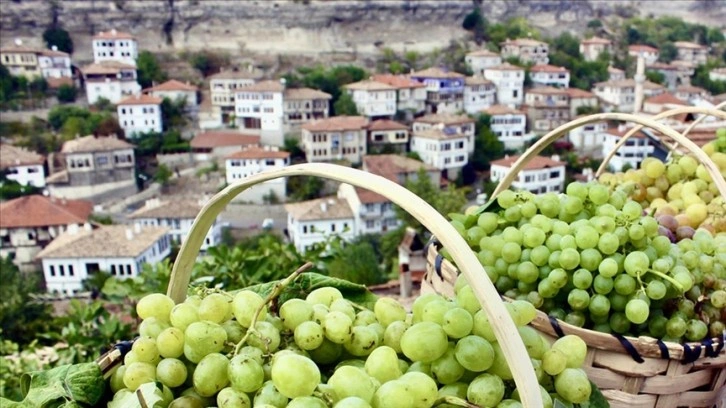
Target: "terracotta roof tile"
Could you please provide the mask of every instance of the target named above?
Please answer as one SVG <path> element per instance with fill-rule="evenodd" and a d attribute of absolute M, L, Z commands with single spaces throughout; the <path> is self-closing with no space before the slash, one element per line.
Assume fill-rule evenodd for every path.
<path fill-rule="evenodd" d="M 67 77 L 55 78 L 50 77 L 45 79 L 48 84 L 49 88 L 53 89 L 57 89 L 61 87 L 62 85 L 66 85 L 73 86 L 74 82 L 72 78 Z"/>
<path fill-rule="evenodd" d="M 410 78 L 410 76 L 405 75 L 383 74 L 373 75 L 372 78 L 374 81 L 387 84 L 398 89 L 417 88 L 425 87 L 425 85 L 417 81 Z"/>
<path fill-rule="evenodd" d="M 302 129 L 313 132 L 324 132 L 350 130 L 359 130 L 363 129 L 367 126 L 368 122 L 367 118 L 362 116 L 336 116 L 328 118 L 316 120 L 302 125 Z"/>
<path fill-rule="evenodd" d="M 277 158 L 286 159 L 290 157 L 290 153 L 285 151 L 273 150 L 269 148 L 265 148 L 258 146 L 249 146 L 240 151 L 233 153 L 226 157 L 228 159 L 275 159 Z"/>
<path fill-rule="evenodd" d="M 386 119 L 376 120 L 372 122 L 368 125 L 368 131 L 383 130 L 408 130 L 408 126 L 395 121 Z"/>
<path fill-rule="evenodd" d="M 210 80 L 220 79 L 223 80 L 252 79 L 258 80 L 262 77 L 262 73 L 257 70 L 224 70 L 210 76 L 209 77 Z"/>
<path fill-rule="evenodd" d="M 446 70 L 441 68 L 436 67 L 432 67 L 427 69 L 413 72 L 409 75 L 412 77 L 429 78 L 463 78 L 466 76 L 455 72 Z"/>
<path fill-rule="evenodd" d="M 591 92 L 577 88 L 564 88 L 563 90 L 568 93 L 571 99 L 584 98 L 594 98 L 597 96 Z"/>
<path fill-rule="evenodd" d="M 480 77 L 466 77 L 465 80 L 465 84 L 468 85 L 492 85 L 493 87 L 494 83 L 493 82 L 487 79 Z"/>
<path fill-rule="evenodd" d="M 268 92 L 281 93 L 285 90 L 285 86 L 279 81 L 271 80 L 264 80 L 248 86 L 237 90 L 237 92 Z"/>
<path fill-rule="evenodd" d="M 191 140 L 190 145 L 193 148 L 212 148 L 228 146 L 239 146 L 258 145 L 260 141 L 260 136 L 245 134 L 233 131 L 215 130 L 210 130 L 199 133 Z"/>
<path fill-rule="evenodd" d="M 555 73 L 568 72 L 569 74 L 569 70 L 564 67 L 557 66 L 548 64 L 538 64 L 540 65 L 535 65 L 530 68 L 530 72 L 557 72 Z"/>
<path fill-rule="evenodd" d="M 84 75 L 97 74 L 115 74 L 120 72 L 123 70 L 136 70 L 135 66 L 127 64 L 117 61 L 102 61 L 98 63 L 91 64 L 80 69 Z"/>
<path fill-rule="evenodd" d="M 128 216 L 132 219 L 164 218 L 177 219 L 195 219 L 203 207 L 203 203 L 201 200 L 179 199 L 171 199 L 164 201 L 157 199 L 146 200 L 146 204 Z"/>
<path fill-rule="evenodd" d="M 567 164 L 560 161 L 553 160 L 552 158 L 541 156 L 535 156 L 525 165 L 524 170 L 532 170 L 556 167 L 564 166 Z M 512 166 L 521 156 L 517 155 L 507 157 L 497 160 L 491 162 L 491 165 L 495 165 L 502 166 L 510 169 Z"/>
<path fill-rule="evenodd" d="M 497 53 L 487 50 L 478 50 L 476 51 L 470 52 L 466 54 L 466 56 L 481 57 L 499 57 L 501 56 Z"/>
<path fill-rule="evenodd" d="M 295 203 L 289 203 L 284 205 L 287 212 L 291 214 L 297 221 L 306 220 L 321 220 L 344 219 L 351 219 L 355 216 L 346 199 L 331 196 L 312 200 Z"/>
<path fill-rule="evenodd" d="M 627 79 L 617 80 L 601 82 L 594 84 L 595 87 L 601 87 L 625 88 L 629 87 L 634 88 L 636 84 L 634 79 L 629 78 Z M 647 80 L 644 83 L 644 89 L 665 89 L 662 85 L 657 84 Z"/>
<path fill-rule="evenodd" d="M 134 147 L 133 145 L 125 141 L 112 136 L 105 137 L 89 135 L 64 142 L 61 151 L 63 153 L 76 153 L 89 152 L 110 151 L 124 149 L 130 149 Z"/>
<path fill-rule="evenodd" d="M 125 257 L 137 257 L 147 250 L 170 231 L 167 227 L 145 226 L 137 233 L 134 228 L 126 225 L 110 225 L 100 227 L 89 231 L 82 227 L 75 233 L 67 231 L 55 239 L 44 249 L 36 255 L 36 259 L 63 258 Z M 131 231 L 133 235 L 131 239 L 126 238 L 127 231 Z"/>
<path fill-rule="evenodd" d="M 681 105 L 688 106 L 688 103 L 678 98 L 669 92 L 664 92 L 664 93 L 648 98 L 643 103 L 660 104 L 668 104 Z"/>
<path fill-rule="evenodd" d="M 93 203 L 85 200 L 68 200 L 38 195 L 29 195 L 0 203 L 0 228 L 23 228 L 80 224 L 86 223 L 93 209 Z"/>
<path fill-rule="evenodd" d="M 160 105 L 163 101 L 163 99 L 158 97 L 147 94 L 141 94 L 128 97 L 118 102 L 116 106 L 129 105 Z"/>
<path fill-rule="evenodd" d="M 355 187 L 356 194 L 361 203 L 366 204 L 381 203 L 390 202 L 390 200 L 384 196 L 378 193 L 359 187 Z"/>
<path fill-rule="evenodd" d="M 547 43 L 533 39 L 529 38 L 519 38 L 512 40 L 508 39 L 500 44 L 505 45 L 526 46 L 536 46 L 547 45 Z"/>
<path fill-rule="evenodd" d="M 621 137 L 633 129 L 630 127 L 613 127 L 607 129 L 606 132 L 611 135 Z M 640 131 L 635 133 L 632 137 L 634 138 L 643 139 L 647 138 L 647 136 L 644 132 Z"/>
<path fill-rule="evenodd" d="M 613 43 L 609 40 L 604 38 L 602 38 L 595 36 L 581 41 L 582 44 L 611 44 Z"/>
<path fill-rule="evenodd" d="M 45 159 L 42 155 L 36 153 L 20 147 L 12 146 L 14 145 L 0 143 L 0 169 L 5 169 L 9 167 L 28 165 L 43 164 Z"/>
<path fill-rule="evenodd" d="M 679 93 L 691 93 L 708 94 L 709 92 L 703 88 L 697 87 L 698 86 L 686 85 L 681 85 L 676 88 L 676 92 Z"/>
<path fill-rule="evenodd" d="M 676 48 L 702 49 L 707 49 L 707 47 L 693 42 L 683 41 L 678 41 L 673 43 Z"/>
<path fill-rule="evenodd" d="M 442 129 L 434 127 L 435 128 L 431 128 L 414 132 L 413 133 L 412 137 L 417 138 L 421 138 L 437 140 L 460 139 L 465 137 L 464 135 L 459 133 L 449 134 L 445 133 Z"/>
<path fill-rule="evenodd" d="M 641 45 L 635 44 L 637 45 L 630 45 L 627 49 L 631 52 L 643 52 L 656 53 L 660 51 L 658 49 L 651 46 L 645 45 Z"/>
<path fill-rule="evenodd" d="M 397 89 L 392 86 L 385 83 L 375 81 L 375 80 L 368 79 L 361 81 L 344 85 L 344 88 L 354 90 L 379 91 L 390 90 Z"/>
<path fill-rule="evenodd" d="M 548 86 L 543 87 L 539 87 L 528 89 L 527 92 L 529 94 L 534 94 L 555 95 L 570 95 L 565 89 Z"/>
<path fill-rule="evenodd" d="M 135 37 L 129 33 L 125 32 L 118 31 L 114 29 L 108 31 L 102 31 L 95 35 L 94 35 L 93 39 L 135 39 Z"/>
<path fill-rule="evenodd" d="M 496 71 L 524 71 L 524 68 L 505 62 L 505 63 L 491 67 L 486 68 L 485 71 L 489 70 Z"/>
<path fill-rule="evenodd" d="M 504 105 L 493 105 L 488 108 L 481 111 L 482 112 L 489 115 L 495 115 L 516 114 L 525 114 L 521 111 Z"/>
<path fill-rule="evenodd" d="M 144 92 L 163 91 L 197 91 L 200 89 L 193 85 L 173 79 L 163 83 L 143 90 Z"/>
<path fill-rule="evenodd" d="M 442 123 L 446 125 L 462 124 L 467 123 L 474 123 L 475 119 L 472 118 L 467 115 L 445 114 L 429 114 L 424 116 L 414 119 L 414 123 L 438 124 Z"/>
<path fill-rule="evenodd" d="M 382 176 L 398 182 L 398 175 L 406 173 L 414 173 L 423 168 L 428 171 L 438 171 L 435 167 L 428 165 L 423 162 L 403 156 L 394 154 L 386 154 L 382 155 L 367 155 L 363 157 L 363 169 L 368 172 Z"/>
<path fill-rule="evenodd" d="M 309 88 L 286 88 L 284 94 L 284 98 L 287 100 L 303 100 L 324 99 L 329 100 L 333 97 L 329 94 L 315 89 Z"/>

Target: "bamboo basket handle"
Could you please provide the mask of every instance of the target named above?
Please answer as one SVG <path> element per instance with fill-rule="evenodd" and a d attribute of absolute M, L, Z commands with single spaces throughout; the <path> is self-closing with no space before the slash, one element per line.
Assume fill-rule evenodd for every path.
<path fill-rule="evenodd" d="M 514 164 L 509 172 L 499 183 L 492 195 L 493 198 L 510 186 L 513 181 L 528 162 L 548 145 L 568 131 L 586 124 L 606 120 L 612 120 L 634 122 L 649 127 L 681 144 L 695 155 L 708 171 L 721 195 L 726 199 L 726 181 L 721 175 L 719 169 L 702 149 L 694 143 L 671 128 L 657 122 L 653 119 L 631 114 L 610 112 L 590 115 L 569 122 L 553 130 L 541 138 L 524 153 Z M 708 109 L 709 114 L 720 117 L 722 112 Z"/>
<path fill-rule="evenodd" d="M 702 115 L 697 118 L 683 131 L 682 135 L 685 137 L 695 128 L 695 126 L 702 122 L 708 115 Z M 667 159 L 671 159 L 670 158 L 673 152 L 680 145 L 676 142 L 672 147 L 668 155 Z M 714 109 L 722 109 L 726 108 L 726 101 L 724 101 L 715 106 Z"/>
<path fill-rule="evenodd" d="M 167 293 L 176 303 L 185 300 L 193 266 L 207 232 L 218 215 L 233 198 L 250 187 L 266 181 L 283 177 L 298 176 L 315 176 L 350 184 L 379 193 L 401 207 L 418 220 L 445 245 L 461 271 L 465 275 L 489 320 L 498 324 L 491 324 L 497 339 L 510 366 L 516 384 L 525 407 L 536 408 L 543 407 L 539 385 L 530 359 L 516 327 L 493 285 L 488 278 L 484 269 L 465 241 L 444 217 L 422 199 L 398 184 L 382 177 L 363 171 L 331 164 L 314 163 L 290 166 L 282 169 L 259 173 L 230 185 L 209 200 L 197 216 L 173 266 Z"/>
<path fill-rule="evenodd" d="M 686 113 L 701 113 L 705 114 L 694 120 L 682 134 L 684 137 L 699 123 L 707 116 L 715 116 L 726 120 L 726 113 L 718 110 L 726 106 L 726 101 L 712 109 L 697 107 L 685 107 L 668 110 L 660 113 L 651 118 L 653 120 L 658 120 Z M 595 174 L 595 177 L 599 177 L 602 173 L 606 171 L 609 163 L 621 146 L 630 138 L 635 134 L 643 129 L 644 125 L 637 125 L 628 131 L 618 142 L 605 158 Z M 677 141 L 673 145 L 665 144 L 671 152 L 680 145 Z"/>

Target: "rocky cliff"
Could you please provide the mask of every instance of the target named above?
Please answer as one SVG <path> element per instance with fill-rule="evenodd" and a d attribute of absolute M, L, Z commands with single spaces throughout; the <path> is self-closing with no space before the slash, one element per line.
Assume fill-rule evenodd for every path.
<path fill-rule="evenodd" d="M 232 51 L 246 50 L 258 53 L 313 55 L 323 53 L 369 53 L 381 44 L 396 49 L 427 49 L 448 44 L 451 39 L 459 38 L 466 33 L 460 28 L 464 16 L 472 10 L 473 0 L 111 0 L 0 0 L 0 38 L 4 44 L 20 37 L 27 43 L 40 45 L 42 31 L 54 20 L 70 32 L 76 45 L 77 56 L 90 55 L 90 39 L 95 32 L 114 28 L 136 34 L 142 49 L 165 51 L 187 49 L 217 48 Z M 726 20 L 726 0 L 646 1 L 620 0 L 483 0 L 482 9 L 491 22 L 515 16 L 525 16 L 546 34 L 555 34 L 563 30 L 582 31 L 589 20 L 624 13 L 647 15 L 676 14 L 687 20 L 719 26 Z"/>

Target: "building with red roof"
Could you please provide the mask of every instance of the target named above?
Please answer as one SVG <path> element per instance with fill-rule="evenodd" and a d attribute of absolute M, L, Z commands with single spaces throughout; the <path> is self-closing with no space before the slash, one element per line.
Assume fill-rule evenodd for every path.
<path fill-rule="evenodd" d="M 558 193 L 564 191 L 565 174 L 566 164 L 556 156 L 551 157 L 535 156 L 528 161 L 512 183 L 511 188 L 515 190 L 526 190 L 536 194 L 541 194 L 549 192 Z M 514 164 L 519 160 L 521 156 L 515 155 L 496 160 L 491 162 L 491 181 L 498 182 L 514 170 Z"/>

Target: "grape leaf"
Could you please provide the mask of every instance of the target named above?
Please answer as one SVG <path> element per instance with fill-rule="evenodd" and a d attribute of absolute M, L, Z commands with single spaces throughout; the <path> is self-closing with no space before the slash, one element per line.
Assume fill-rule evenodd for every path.
<path fill-rule="evenodd" d="M 136 392 L 129 392 L 123 393 L 119 392 L 114 395 L 114 399 L 108 404 L 107 408 L 140 408 L 144 407 L 153 408 L 159 408 L 163 406 L 164 402 L 163 393 L 161 389 L 159 389 L 155 383 L 151 382 L 140 385 Z M 143 398 L 144 404 L 142 405 L 139 398 Z"/>
<path fill-rule="evenodd" d="M 499 204 L 497 199 L 496 198 L 492 198 L 492 199 L 475 210 L 473 214 L 475 215 L 479 215 L 485 212 L 495 212 L 495 213 L 503 210 L 503 209 Z"/>
<path fill-rule="evenodd" d="M 4 408 L 42 408 L 95 406 L 104 394 L 106 385 L 100 368 L 96 362 L 79 364 L 59 366 L 50 370 L 27 373 L 21 377 L 21 388 L 25 398 L 18 403 L 0 397 L 0 405 Z"/>

